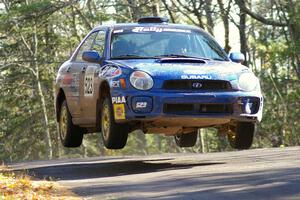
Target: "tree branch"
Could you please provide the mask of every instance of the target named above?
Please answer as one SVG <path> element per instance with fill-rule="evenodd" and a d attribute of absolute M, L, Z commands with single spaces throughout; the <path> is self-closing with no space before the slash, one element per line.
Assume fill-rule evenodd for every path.
<path fill-rule="evenodd" d="M 286 23 L 275 21 L 268 19 L 267 19 L 260 15 L 253 12 L 244 5 L 241 1 L 237 0 L 235 0 L 236 4 L 240 7 L 241 10 L 250 16 L 258 21 L 259 21 L 264 24 L 268 25 L 277 26 L 281 27 L 288 26 L 288 23 Z"/>

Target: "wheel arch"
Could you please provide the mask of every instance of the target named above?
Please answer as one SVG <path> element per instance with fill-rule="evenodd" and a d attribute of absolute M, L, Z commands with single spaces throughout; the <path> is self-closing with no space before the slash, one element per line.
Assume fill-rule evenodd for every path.
<path fill-rule="evenodd" d="M 110 96 L 110 87 L 108 81 L 104 80 L 105 81 L 102 81 L 99 87 L 98 93 L 98 97 L 96 107 L 97 112 L 96 113 L 96 122 L 99 122 L 101 118 L 102 103 L 105 98 L 105 97 Z M 96 123 L 96 129 L 99 131 L 101 131 L 101 127 L 100 123 Z"/>
<path fill-rule="evenodd" d="M 55 106 L 56 110 L 56 118 L 57 122 L 59 121 L 60 111 L 62 102 L 66 99 L 66 98 L 65 94 L 62 88 L 60 88 L 58 93 L 57 93 Z"/>
<path fill-rule="evenodd" d="M 102 100 L 106 97 L 108 96 L 106 95 L 110 95 L 110 87 L 108 81 L 104 80 L 106 81 L 101 82 L 100 86 L 99 87 L 99 94 L 98 92 L 99 96 L 98 99 L 101 100 Z"/>

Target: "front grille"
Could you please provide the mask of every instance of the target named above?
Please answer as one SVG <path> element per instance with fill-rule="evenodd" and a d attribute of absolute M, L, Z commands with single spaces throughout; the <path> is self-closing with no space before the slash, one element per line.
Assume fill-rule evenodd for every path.
<path fill-rule="evenodd" d="M 193 114 L 231 114 L 233 111 L 232 104 L 183 104 L 171 103 L 168 103 L 164 104 L 163 112 L 167 114 L 176 114 L 180 115 Z"/>
<path fill-rule="evenodd" d="M 166 80 L 168 81 L 164 81 L 163 88 L 163 89 L 170 90 L 203 90 L 222 91 L 230 91 L 232 90 L 231 85 L 228 81 L 216 80 Z"/>

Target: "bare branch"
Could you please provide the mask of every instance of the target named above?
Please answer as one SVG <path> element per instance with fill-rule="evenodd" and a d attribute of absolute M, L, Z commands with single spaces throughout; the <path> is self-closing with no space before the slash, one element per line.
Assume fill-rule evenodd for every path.
<path fill-rule="evenodd" d="M 181 6 L 175 5 L 177 4 L 173 1 L 175 0 L 171 0 L 172 4 L 176 7 L 179 12 L 185 15 L 185 17 L 186 17 L 194 24 L 198 26 L 199 26 L 201 25 L 194 20 L 188 15 L 185 14 L 187 13 L 183 11 L 180 7 L 184 7 L 187 11 L 192 12 L 188 7 L 183 5 L 182 2 L 181 2 L 178 0 L 177 1 L 180 5 Z"/>
<path fill-rule="evenodd" d="M 83 21 L 85 25 L 88 29 L 92 29 L 93 28 L 90 23 L 89 23 L 87 19 L 82 13 L 76 6 L 72 6 L 76 9 L 75 10 L 79 16 L 80 16 Z"/>
<path fill-rule="evenodd" d="M 250 16 L 258 21 L 259 21 L 264 24 L 268 25 L 277 26 L 281 27 L 288 26 L 288 23 L 286 23 L 275 21 L 268 19 L 267 19 L 262 16 L 258 14 L 253 12 L 244 5 L 241 1 L 237 0 L 235 0 L 236 4 L 239 6 L 241 10 Z"/>
<path fill-rule="evenodd" d="M 167 11 L 171 19 L 171 22 L 176 23 L 175 19 L 171 10 L 169 7 L 169 6 L 166 1 L 167 0 L 162 0 L 163 3 L 165 8 L 166 8 Z"/>
<path fill-rule="evenodd" d="M 0 71 L 2 71 L 6 68 L 11 66 L 15 66 L 22 67 L 26 69 L 27 69 L 32 72 L 34 76 L 36 76 L 36 72 L 31 68 L 29 66 L 23 65 L 19 63 L 13 62 L 14 63 L 9 63 L 5 64 L 0 67 Z"/>
<path fill-rule="evenodd" d="M 26 41 L 22 33 L 20 33 L 21 38 L 23 43 L 30 53 L 32 56 L 34 54 L 29 45 Z"/>

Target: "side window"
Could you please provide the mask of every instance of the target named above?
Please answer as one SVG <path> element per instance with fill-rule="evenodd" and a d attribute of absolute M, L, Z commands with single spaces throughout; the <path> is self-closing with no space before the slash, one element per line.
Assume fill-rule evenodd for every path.
<path fill-rule="evenodd" d="M 76 61 L 83 61 L 82 59 L 82 55 L 84 51 L 92 50 L 91 49 L 92 45 L 96 36 L 98 33 L 99 32 L 95 32 L 91 34 L 84 42 L 79 49 L 77 54 L 76 57 Z"/>
<path fill-rule="evenodd" d="M 92 51 L 93 50 L 97 51 L 100 55 L 102 55 L 104 50 L 105 44 L 105 38 L 106 32 L 104 31 L 99 31 L 99 32 L 95 39 L 94 43 L 92 47 Z"/>

